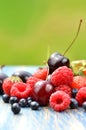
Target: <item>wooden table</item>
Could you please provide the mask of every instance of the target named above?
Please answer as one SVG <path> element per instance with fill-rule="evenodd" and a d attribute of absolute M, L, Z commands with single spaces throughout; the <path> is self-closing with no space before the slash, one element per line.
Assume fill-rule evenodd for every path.
<path fill-rule="evenodd" d="M 32 110 L 29 108 L 22 108 L 20 114 L 16 115 L 14 115 L 10 109 L 10 105 L 3 102 L 0 96 L 0 130 L 86 130 L 86 112 L 81 108 L 80 108 L 77 110 L 67 110 L 63 112 L 56 112 L 51 109 L 52 108 L 46 107 L 42 107 L 40 110 L 36 111 Z M 27 67 L 23 66 L 8 66 L 3 69 L 3 72 L 7 73 L 9 76 L 14 72 L 20 69 L 27 70 L 32 73 L 39 67 L 31 66 Z"/>

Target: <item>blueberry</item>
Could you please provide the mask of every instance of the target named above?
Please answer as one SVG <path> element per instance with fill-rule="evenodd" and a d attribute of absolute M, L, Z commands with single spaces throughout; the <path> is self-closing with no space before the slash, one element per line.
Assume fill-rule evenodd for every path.
<path fill-rule="evenodd" d="M 72 90 L 72 97 L 75 98 L 78 91 L 79 90 L 75 88 L 73 89 Z"/>
<path fill-rule="evenodd" d="M 38 110 L 39 106 L 39 103 L 35 101 L 32 101 L 30 104 L 31 109 L 34 110 Z"/>
<path fill-rule="evenodd" d="M 30 100 L 27 100 L 27 107 L 30 107 L 32 100 L 28 99 Z"/>
<path fill-rule="evenodd" d="M 82 104 L 82 108 L 86 111 L 86 101 Z"/>
<path fill-rule="evenodd" d="M 2 95 L 2 98 L 5 103 L 9 103 L 9 101 L 10 97 L 6 94 Z"/>
<path fill-rule="evenodd" d="M 15 72 L 11 75 L 13 76 L 17 76 L 21 78 L 23 82 L 27 82 L 26 81 L 28 77 L 32 76 L 32 74 L 26 71 L 22 70 Z"/>
<path fill-rule="evenodd" d="M 79 108 L 78 107 L 78 101 L 76 99 L 72 98 L 71 99 L 70 108 L 73 109 Z"/>
<path fill-rule="evenodd" d="M 18 103 L 18 98 L 16 97 L 10 97 L 9 102 L 11 105 L 15 103 Z"/>
<path fill-rule="evenodd" d="M 27 100 L 24 98 L 23 98 L 19 100 L 19 103 L 20 107 L 26 107 L 27 105 Z"/>
<path fill-rule="evenodd" d="M 15 103 L 11 105 L 11 109 L 14 114 L 18 114 L 19 113 L 21 109 L 18 103 Z"/>
<path fill-rule="evenodd" d="M 33 101 L 33 98 L 32 97 L 28 97 L 27 100 L 28 101 L 29 100 Z"/>
<path fill-rule="evenodd" d="M 32 97 L 28 97 L 27 100 L 27 107 L 30 107 L 31 102 L 34 101 Z"/>

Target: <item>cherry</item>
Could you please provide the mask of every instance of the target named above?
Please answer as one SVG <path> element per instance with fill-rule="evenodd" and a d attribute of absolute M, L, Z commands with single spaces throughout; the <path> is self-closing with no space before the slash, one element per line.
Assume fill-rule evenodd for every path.
<path fill-rule="evenodd" d="M 36 82 L 35 86 L 34 84 L 32 95 L 34 100 L 38 102 L 41 106 L 46 106 L 48 104 L 50 95 L 54 92 L 54 86 L 47 81 L 42 80 L 37 82 Z"/>
<path fill-rule="evenodd" d="M 68 67 L 70 66 L 70 62 L 68 58 L 64 57 L 64 56 L 57 52 L 56 52 L 52 54 L 48 60 L 49 71 L 49 75 L 50 74 L 56 69 L 61 66 L 65 66 L 64 65 Z"/>
<path fill-rule="evenodd" d="M 2 87 L 2 86 L 4 79 L 5 79 L 9 76 L 8 75 L 2 72 L 2 70 L 4 66 L 5 65 L 1 65 L 0 68 L 0 72 L 1 70 L 0 75 L 0 95 L 2 95 L 4 93 Z"/>
<path fill-rule="evenodd" d="M 82 20 L 81 18 L 79 25 L 78 30 L 73 40 L 69 46 L 67 48 L 63 54 L 63 55 L 57 52 L 55 52 L 52 54 L 51 55 L 48 60 L 47 62 L 49 67 L 49 74 L 50 74 L 56 69 L 61 66 L 65 66 L 70 67 L 70 60 L 66 57 L 64 56 L 68 51 L 74 43 L 78 36 L 80 29 L 82 21 Z"/>

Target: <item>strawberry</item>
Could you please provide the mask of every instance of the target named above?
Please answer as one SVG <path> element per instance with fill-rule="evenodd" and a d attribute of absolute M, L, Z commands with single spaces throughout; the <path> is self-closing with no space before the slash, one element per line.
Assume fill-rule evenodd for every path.
<path fill-rule="evenodd" d="M 86 69 L 83 69 L 83 73 L 86 77 Z"/>
<path fill-rule="evenodd" d="M 10 96 L 10 92 L 12 85 L 16 82 L 22 81 L 21 82 L 23 81 L 18 77 L 12 76 L 7 78 L 3 81 L 2 87 L 4 92 L 4 93 Z"/>
<path fill-rule="evenodd" d="M 39 68 L 33 75 L 34 77 L 44 80 L 47 78 L 48 73 L 48 69 L 46 68 Z"/>
<path fill-rule="evenodd" d="M 80 76 L 75 76 L 73 77 L 72 88 L 75 88 L 79 90 L 80 88 L 85 87 L 86 87 L 86 77 Z"/>
<path fill-rule="evenodd" d="M 80 106 L 85 102 L 86 102 L 86 87 L 82 87 L 84 88 L 80 88 L 76 95 L 76 99 L 78 102 Z"/>

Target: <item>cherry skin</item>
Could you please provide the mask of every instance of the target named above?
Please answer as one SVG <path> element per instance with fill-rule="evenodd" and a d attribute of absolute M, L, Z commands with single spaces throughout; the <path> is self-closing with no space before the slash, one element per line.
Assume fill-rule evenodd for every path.
<path fill-rule="evenodd" d="M 69 67 L 70 66 L 70 62 L 68 58 L 57 52 L 55 52 L 52 54 L 51 55 L 49 58 L 47 62 L 49 67 L 49 74 L 50 74 L 56 69 L 61 66 L 65 66 Z"/>
<path fill-rule="evenodd" d="M 48 104 L 50 95 L 54 92 L 54 86 L 47 81 L 42 80 L 40 81 L 39 81 L 34 85 L 32 95 L 34 100 L 38 102 L 41 106 L 46 106 Z"/>
<path fill-rule="evenodd" d="M 5 79 L 9 76 L 4 73 L 0 73 L 0 95 L 2 95 L 4 93 L 2 87 L 2 86 L 4 79 Z"/>

